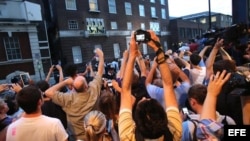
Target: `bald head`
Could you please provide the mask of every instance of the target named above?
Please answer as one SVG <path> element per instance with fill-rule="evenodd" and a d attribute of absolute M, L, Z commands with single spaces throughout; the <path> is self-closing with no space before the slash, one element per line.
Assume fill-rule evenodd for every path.
<path fill-rule="evenodd" d="M 86 80 L 85 77 L 81 76 L 77 76 L 74 81 L 73 84 L 74 89 L 75 87 L 76 92 L 83 92 L 87 89 L 88 85 Z"/>

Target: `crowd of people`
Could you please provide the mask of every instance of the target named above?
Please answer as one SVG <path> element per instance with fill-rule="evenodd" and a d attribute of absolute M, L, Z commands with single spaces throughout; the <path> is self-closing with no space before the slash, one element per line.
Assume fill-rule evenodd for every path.
<path fill-rule="evenodd" d="M 47 75 L 46 79 L 35 82 L 31 80 L 29 85 L 24 87 L 22 84 L 17 83 L 0 85 L 0 140 L 12 141 L 25 140 L 48 141 L 133 141 L 153 140 L 162 141 L 175 141 L 214 140 L 223 140 L 223 127 L 226 125 L 238 125 L 249 124 L 249 116 L 245 111 L 246 102 L 243 97 L 248 97 L 248 91 L 250 74 L 248 66 L 237 66 L 234 58 L 230 56 L 224 48 L 223 39 L 218 39 L 214 45 L 203 46 L 199 51 L 198 48 L 193 48 L 189 51 L 183 50 L 175 52 L 169 50 L 164 51 L 156 34 L 152 30 L 147 30 L 150 35 L 150 40 L 144 42 L 156 53 L 154 58 L 143 57 L 140 48 L 142 43 L 135 40 L 134 33 L 131 34 L 131 37 L 129 50 L 124 50 L 120 66 L 115 62 L 111 63 L 110 67 L 105 70 L 104 55 L 101 49 L 97 48 L 95 52 L 98 57 L 98 63 L 95 70 L 92 67 L 92 63 L 88 63 L 84 72 L 78 72 L 77 66 L 73 64 L 68 64 L 63 68 L 59 65 L 52 65 Z M 57 71 L 58 76 L 55 84 L 51 85 L 49 81 L 54 71 Z M 245 52 L 246 61 L 249 61 L 250 51 L 250 43 Z M 234 78 L 241 79 L 242 83 L 235 82 Z M 210 125 L 217 125 L 216 129 Z"/>

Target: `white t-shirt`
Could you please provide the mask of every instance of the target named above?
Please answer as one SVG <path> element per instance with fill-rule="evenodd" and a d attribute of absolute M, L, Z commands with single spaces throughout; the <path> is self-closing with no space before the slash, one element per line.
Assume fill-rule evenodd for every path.
<path fill-rule="evenodd" d="M 22 117 L 14 122 L 10 124 L 7 130 L 6 141 L 65 141 L 68 137 L 68 135 L 59 119 L 55 118 L 53 118 L 46 116 L 42 115 L 34 118 L 26 118 Z"/>

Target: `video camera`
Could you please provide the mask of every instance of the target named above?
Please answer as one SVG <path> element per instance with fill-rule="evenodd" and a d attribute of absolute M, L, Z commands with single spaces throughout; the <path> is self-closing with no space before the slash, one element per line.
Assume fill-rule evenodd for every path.
<path fill-rule="evenodd" d="M 135 36 L 135 38 L 136 42 L 141 43 L 146 43 L 151 40 L 151 36 L 150 33 L 144 30 L 140 29 L 139 29 L 134 32 Z"/>
<path fill-rule="evenodd" d="M 214 45 L 217 39 L 219 38 L 224 39 L 224 45 L 229 45 L 231 43 L 235 45 L 238 45 L 239 43 L 239 39 L 243 38 L 244 37 L 249 34 L 248 32 L 248 28 L 246 24 L 235 24 L 231 26 L 230 27 L 217 29 L 213 30 L 209 32 L 207 32 L 203 34 L 203 38 L 204 38 L 208 39 L 203 43 L 206 45 Z"/>
<path fill-rule="evenodd" d="M 228 93 L 229 94 L 237 96 L 248 95 L 250 94 L 250 82 L 248 81 L 247 80 L 245 76 L 236 72 L 235 72 L 231 74 L 230 78 L 225 84 L 222 90 Z"/>

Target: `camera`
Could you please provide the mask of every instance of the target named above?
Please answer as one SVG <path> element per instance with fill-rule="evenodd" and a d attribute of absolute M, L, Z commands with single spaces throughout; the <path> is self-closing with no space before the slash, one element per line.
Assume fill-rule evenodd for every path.
<path fill-rule="evenodd" d="M 151 36 L 150 33 L 144 30 L 140 29 L 139 29 L 137 30 L 136 30 L 134 34 L 135 34 L 135 38 L 136 42 L 141 43 L 146 43 L 151 40 Z"/>
<path fill-rule="evenodd" d="M 216 42 L 218 37 L 219 38 L 224 39 L 224 45 L 229 45 L 230 43 L 235 45 L 239 46 L 239 40 L 249 34 L 248 31 L 247 25 L 245 24 L 235 24 L 231 26 L 226 28 L 215 29 L 209 32 L 207 32 L 203 34 L 203 38 L 207 38 L 206 39 L 204 43 L 206 45 L 214 45 Z"/>
<path fill-rule="evenodd" d="M 237 95 L 235 96 L 239 95 L 240 96 L 245 95 L 249 95 L 250 93 L 250 82 L 247 81 L 245 76 L 244 76 L 240 74 L 235 72 L 236 73 L 232 73 L 229 79 L 225 84 L 222 89 L 222 91 L 224 91 L 229 94 L 232 95 Z"/>

